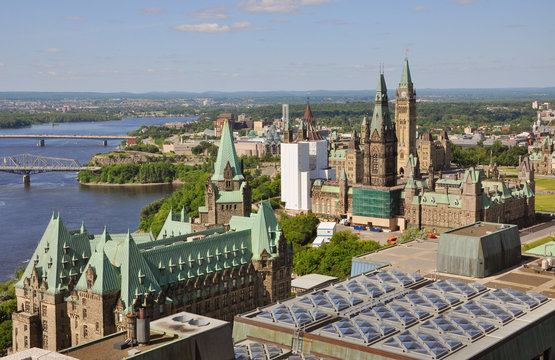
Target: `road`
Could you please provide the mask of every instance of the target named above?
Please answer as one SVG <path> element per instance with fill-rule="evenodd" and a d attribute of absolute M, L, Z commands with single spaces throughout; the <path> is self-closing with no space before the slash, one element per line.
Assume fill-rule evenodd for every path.
<path fill-rule="evenodd" d="M 541 239 L 548 236 L 555 236 L 555 219 L 552 219 L 551 221 L 533 226 L 529 228 L 523 229 L 520 232 L 521 239 L 521 243 L 528 243 L 537 240 Z"/>

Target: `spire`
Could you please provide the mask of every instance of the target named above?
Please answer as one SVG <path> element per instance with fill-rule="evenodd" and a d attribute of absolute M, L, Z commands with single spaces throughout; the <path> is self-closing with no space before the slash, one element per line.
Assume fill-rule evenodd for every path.
<path fill-rule="evenodd" d="M 408 87 L 413 85 L 412 83 L 409 66 L 407 57 L 405 57 L 403 69 L 401 77 L 401 80 L 398 87 L 403 88 Z"/>
<path fill-rule="evenodd" d="M 80 234 L 83 234 L 87 232 L 84 222 L 84 221 L 83 219 L 80 229 Z"/>
<path fill-rule="evenodd" d="M 347 180 L 347 176 L 345 170 L 346 169 L 343 169 L 341 174 L 340 177 L 340 181 L 345 181 Z"/>
<path fill-rule="evenodd" d="M 365 114 L 363 118 L 361 126 L 362 124 L 363 126 L 368 124 L 367 115 Z"/>
<path fill-rule="evenodd" d="M 307 100 L 307 106 L 306 104 L 305 112 L 303 116 L 303 120 L 314 120 L 314 117 L 311 110 L 309 102 Z"/>
<path fill-rule="evenodd" d="M 395 140 L 395 133 L 393 125 L 390 118 L 388 103 L 387 89 L 383 72 L 382 74 L 381 72 L 376 91 L 375 104 L 369 135 L 370 140 L 376 130 L 381 140 Z M 381 132 L 383 128 L 384 133 Z"/>
<path fill-rule="evenodd" d="M 233 180 L 244 180 L 241 166 L 239 161 L 237 155 L 233 141 L 233 137 L 230 124 L 226 121 L 223 127 L 216 162 L 214 166 L 214 171 L 212 177 L 211 176 L 212 181 L 224 181 L 224 171 L 228 163 L 229 163 L 233 171 Z"/>

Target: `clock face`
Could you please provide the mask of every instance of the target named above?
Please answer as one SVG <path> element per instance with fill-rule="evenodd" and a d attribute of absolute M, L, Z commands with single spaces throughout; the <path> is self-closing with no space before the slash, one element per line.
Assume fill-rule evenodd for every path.
<path fill-rule="evenodd" d="M 401 94 L 402 97 L 406 97 L 406 93 L 404 90 Z"/>

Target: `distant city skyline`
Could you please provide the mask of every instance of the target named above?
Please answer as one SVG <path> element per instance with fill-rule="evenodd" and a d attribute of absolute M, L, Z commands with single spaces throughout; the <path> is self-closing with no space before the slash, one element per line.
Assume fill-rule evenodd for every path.
<path fill-rule="evenodd" d="M 548 41 L 555 32 L 555 25 L 551 18 L 555 8 L 555 2 L 544 0 L 525 2 L 513 0 L 425 0 L 407 1 L 327 0 L 249 0 L 188 2 L 178 1 L 103 1 L 89 2 L 33 0 L 6 4 L 0 14 L 0 29 L 4 35 L 0 55 L 0 91 L 64 91 L 129 92 L 176 91 L 199 92 L 209 91 L 346 90 L 376 89 L 380 66 L 383 62 L 388 88 L 397 88 L 407 47 L 411 71 L 416 90 L 427 88 L 472 88 L 547 87 L 555 85 L 555 50 Z"/>

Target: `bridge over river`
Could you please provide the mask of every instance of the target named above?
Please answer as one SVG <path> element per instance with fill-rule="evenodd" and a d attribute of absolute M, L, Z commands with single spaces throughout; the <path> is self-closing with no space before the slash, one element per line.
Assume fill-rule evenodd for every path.
<path fill-rule="evenodd" d="M 45 139 L 93 139 L 102 140 L 104 146 L 107 146 L 107 140 L 134 140 L 136 137 L 128 136 L 114 136 L 106 135 L 102 136 L 96 135 L 51 135 L 45 134 L 41 135 L 23 134 L 0 134 L 0 138 L 31 139 L 39 139 L 37 146 L 41 147 L 45 146 Z"/>
<path fill-rule="evenodd" d="M 31 154 L 20 154 L 10 156 L 0 157 L 0 171 L 16 174 L 23 175 L 23 181 L 24 185 L 30 185 L 30 174 L 58 171 L 76 171 L 87 170 L 96 171 L 100 170 L 100 167 L 81 166 L 78 161 L 73 159 L 39 156 Z"/>

